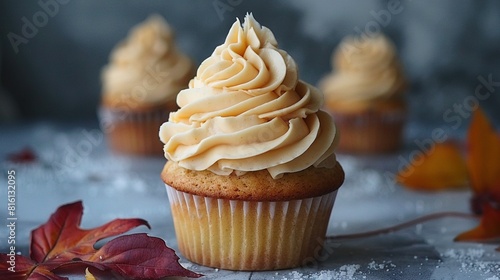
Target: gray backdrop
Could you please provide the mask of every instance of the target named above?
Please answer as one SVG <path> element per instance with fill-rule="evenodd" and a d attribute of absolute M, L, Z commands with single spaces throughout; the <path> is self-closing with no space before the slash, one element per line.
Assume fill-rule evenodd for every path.
<path fill-rule="evenodd" d="M 454 126 L 469 118 L 468 114 L 478 100 L 497 124 L 500 119 L 500 1 L 461 1 L 445 0 L 435 1 L 387 0 L 370 1 L 328 0 L 308 1 L 197 0 L 186 1 L 78 0 L 44 0 L 34 1 L 2 0 L 0 6 L 1 46 L 0 50 L 1 68 L 0 119 L 18 119 L 95 120 L 100 93 L 100 69 L 107 63 L 109 53 L 116 43 L 125 37 L 130 28 L 154 12 L 163 15 L 176 31 L 178 45 L 198 63 L 211 54 L 215 46 L 222 43 L 228 30 L 236 17 L 242 18 L 248 10 L 259 22 L 273 30 L 281 48 L 287 50 L 297 61 L 302 79 L 314 84 L 331 70 L 330 59 L 332 52 L 343 36 L 350 34 L 369 35 L 378 29 L 387 34 L 396 44 L 411 84 L 408 95 L 412 122 Z"/>

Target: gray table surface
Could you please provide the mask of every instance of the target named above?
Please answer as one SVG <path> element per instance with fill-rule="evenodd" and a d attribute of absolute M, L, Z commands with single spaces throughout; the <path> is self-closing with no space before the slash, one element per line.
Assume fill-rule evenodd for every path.
<path fill-rule="evenodd" d="M 159 175 L 165 159 L 160 156 L 151 158 L 117 155 L 109 151 L 100 131 L 92 124 L 65 124 L 49 122 L 0 125 L 0 160 L 2 167 L 0 199 L 0 221 L 7 223 L 6 207 L 7 203 L 6 172 L 9 168 L 17 171 L 17 226 L 16 230 L 17 248 L 23 255 L 27 255 L 30 231 L 46 221 L 59 205 L 79 200 L 83 201 L 85 210 L 82 223 L 83 228 L 95 227 L 115 218 L 144 218 L 151 224 L 152 229 L 140 228 L 131 232 L 145 232 L 164 239 L 167 245 L 177 251 L 177 246 L 166 192 Z M 330 241 L 324 259 L 308 266 L 287 270 L 260 272 L 238 272 L 219 270 L 194 264 L 181 257 L 181 264 L 187 268 L 205 275 L 205 279 L 477 279 L 500 280 L 500 255 L 492 244 L 458 243 L 453 241 L 454 236 L 477 225 L 478 220 L 470 219 L 444 218 L 420 224 L 389 234 L 357 239 Z M 402 157 L 410 151 L 404 151 L 394 155 L 364 157 L 344 155 L 337 155 L 346 172 L 346 180 L 339 192 L 333 211 L 327 234 L 336 235 L 367 231 L 393 225 L 427 214 L 442 211 L 469 212 L 470 191 L 451 191 L 432 194 L 409 191 L 396 184 L 385 174 L 396 171 Z M 21 150 L 25 147 L 32 147 L 39 159 L 30 164 L 14 164 L 5 160 L 7 154 Z M 7 252 L 7 227 L 0 226 L 0 252 Z M 70 279 L 85 279 L 81 276 Z"/>

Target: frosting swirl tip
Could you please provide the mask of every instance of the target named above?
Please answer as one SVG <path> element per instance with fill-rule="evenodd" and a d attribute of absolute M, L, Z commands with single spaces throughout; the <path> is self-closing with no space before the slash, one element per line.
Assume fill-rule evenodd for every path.
<path fill-rule="evenodd" d="M 171 114 L 168 122 L 164 123 L 160 129 L 160 138 L 164 144 L 165 157 L 188 169 L 197 170 L 209 170 L 219 175 L 240 174 L 248 172 L 267 169 L 273 178 L 279 178 L 283 173 L 297 172 L 313 166 L 332 167 L 332 162 L 336 162 L 334 152 L 337 134 L 332 118 L 320 109 L 323 103 L 323 96 L 319 90 L 299 79 L 297 64 L 287 52 L 279 48 L 276 39 L 270 29 L 262 26 L 254 19 L 252 14 L 246 14 L 243 24 L 237 19 L 230 29 L 224 43 L 216 47 L 212 55 L 202 62 L 188 88 L 179 93 L 177 99 L 179 110 Z"/>

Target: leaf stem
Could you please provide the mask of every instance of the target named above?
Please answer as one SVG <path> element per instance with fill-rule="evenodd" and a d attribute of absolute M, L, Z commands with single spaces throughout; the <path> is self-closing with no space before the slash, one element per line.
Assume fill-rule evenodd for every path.
<path fill-rule="evenodd" d="M 451 217 L 456 218 L 477 218 L 478 216 L 471 214 L 467 213 L 455 212 L 440 212 L 431 214 L 419 217 L 412 220 L 408 221 L 392 226 L 385 228 L 364 232 L 347 234 L 343 235 L 339 235 L 327 236 L 325 240 L 353 239 L 364 238 L 378 235 L 387 234 L 425 222 L 431 221 L 432 220 Z"/>

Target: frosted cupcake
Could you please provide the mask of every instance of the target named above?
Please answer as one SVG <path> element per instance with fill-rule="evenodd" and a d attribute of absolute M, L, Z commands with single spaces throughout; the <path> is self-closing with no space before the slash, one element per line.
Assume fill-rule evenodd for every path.
<path fill-rule="evenodd" d="M 321 249 L 336 194 L 344 179 L 344 173 L 335 156 L 337 132 L 331 116 L 319 109 L 323 104 L 323 95 L 314 87 L 298 79 L 297 65 L 287 53 L 279 48 L 272 32 L 255 21 L 252 15 L 247 15 L 242 26 L 238 20 L 233 24 L 225 41 L 199 67 L 188 89 L 182 90 L 176 100 L 181 109 L 170 114 L 169 120 L 160 127 L 160 136 L 167 161 L 161 176 L 166 185 L 180 252 L 189 260 L 207 266 L 235 270 L 269 270 L 296 267 L 310 262 Z"/>
<path fill-rule="evenodd" d="M 119 152 L 133 154 L 159 154 L 163 144 L 158 140 L 158 128 L 168 117 L 169 112 L 174 111 L 178 108 L 175 101 L 178 92 L 188 86 L 189 81 L 195 74 L 195 68 L 192 60 L 178 50 L 175 45 L 173 32 L 163 18 L 157 15 L 152 15 L 144 22 L 132 29 L 127 39 L 116 46 L 111 53 L 109 64 L 105 66 L 102 72 L 102 99 L 99 114 L 102 127 L 106 134 L 109 145 L 112 150 Z"/>
<path fill-rule="evenodd" d="M 392 152 L 398 150 L 401 145 L 407 110 L 404 98 L 404 93 L 406 89 L 406 81 L 393 44 L 384 36 L 380 34 L 375 36 L 362 38 L 348 37 L 342 41 L 334 54 L 332 64 L 335 71 L 320 82 L 320 87 L 325 95 L 325 107 L 334 117 L 342 136 L 339 145 L 339 151 L 354 153 L 377 153 Z"/>

